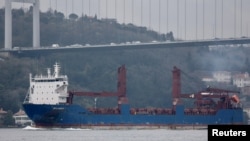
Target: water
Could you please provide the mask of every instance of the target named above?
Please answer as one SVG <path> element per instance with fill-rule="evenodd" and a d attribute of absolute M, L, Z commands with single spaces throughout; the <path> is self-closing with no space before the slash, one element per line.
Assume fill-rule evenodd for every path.
<path fill-rule="evenodd" d="M 207 130 L 174 130 L 162 129 L 140 130 L 99 130 L 77 129 L 71 129 L 73 128 L 65 129 L 46 129 L 24 128 L 14 128 L 9 129 L 4 128 L 0 130 L 0 141 L 207 141 Z"/>

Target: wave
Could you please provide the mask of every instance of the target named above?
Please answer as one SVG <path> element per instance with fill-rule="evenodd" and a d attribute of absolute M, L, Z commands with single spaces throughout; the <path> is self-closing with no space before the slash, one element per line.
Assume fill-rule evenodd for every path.
<path fill-rule="evenodd" d="M 24 130 L 61 130 L 66 131 L 64 130 L 69 131 L 79 131 L 88 130 L 92 130 L 90 129 L 76 128 L 39 128 L 31 126 L 27 126 L 22 129 Z"/>
<path fill-rule="evenodd" d="M 22 129 L 24 130 L 44 130 L 44 128 L 39 128 L 31 126 L 27 126 Z"/>

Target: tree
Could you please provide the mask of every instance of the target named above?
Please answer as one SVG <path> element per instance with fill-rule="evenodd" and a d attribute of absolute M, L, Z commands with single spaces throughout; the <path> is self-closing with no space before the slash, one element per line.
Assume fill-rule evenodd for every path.
<path fill-rule="evenodd" d="M 15 125 L 15 121 L 13 117 L 13 113 L 10 111 L 9 110 L 5 116 L 4 115 L 3 121 L 3 125 L 6 126 L 11 126 Z"/>
<path fill-rule="evenodd" d="M 71 20 L 75 20 L 74 21 L 79 18 L 78 17 L 76 14 L 73 13 L 69 15 L 69 19 Z"/>
<path fill-rule="evenodd" d="M 167 33 L 166 36 L 166 40 L 173 41 L 174 41 L 174 38 L 172 30 L 171 32 Z"/>

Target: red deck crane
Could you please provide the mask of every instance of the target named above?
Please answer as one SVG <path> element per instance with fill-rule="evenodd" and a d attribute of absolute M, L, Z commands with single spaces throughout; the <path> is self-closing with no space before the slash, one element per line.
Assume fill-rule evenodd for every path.
<path fill-rule="evenodd" d="M 106 91 L 100 92 L 89 92 L 69 91 L 68 103 L 71 104 L 73 103 L 73 97 L 76 96 L 82 96 L 99 97 L 118 97 L 118 105 L 126 103 L 128 103 L 128 100 L 126 96 L 126 70 L 125 65 L 122 65 L 122 66 L 118 68 L 118 77 L 117 88 L 117 92 L 104 92 Z"/>
<path fill-rule="evenodd" d="M 213 114 L 219 109 L 228 108 L 232 108 L 232 103 L 239 104 L 239 99 L 236 94 L 240 93 L 236 91 L 231 91 L 222 89 L 214 88 L 209 87 L 204 90 L 197 93 L 189 94 L 181 94 L 181 70 L 174 66 L 172 73 L 173 77 L 172 94 L 173 104 L 173 108 L 169 109 L 163 108 L 131 108 L 130 110 L 131 114 L 141 114 L 145 113 L 160 114 L 174 114 L 176 105 L 181 105 L 182 103 L 181 99 L 185 98 L 194 99 L 195 101 L 195 108 L 185 108 L 185 114 L 195 114 L 199 113 L 204 114 Z M 95 113 L 110 114 L 120 114 L 120 105 L 128 103 L 128 99 L 126 95 L 126 70 L 125 65 L 123 65 L 117 69 L 118 74 L 117 91 L 115 92 L 85 92 L 73 91 L 69 91 L 68 104 L 72 104 L 74 96 L 79 96 L 102 97 L 117 97 L 118 108 L 105 108 L 107 109 L 99 108 L 89 108 L 89 110 Z M 232 94 L 233 93 L 236 95 L 231 96 L 228 94 Z"/>
<path fill-rule="evenodd" d="M 236 107 L 232 105 L 236 103 L 236 105 L 240 103 L 238 96 L 237 95 L 241 92 L 237 91 L 234 91 L 216 88 L 208 87 L 204 90 L 191 94 L 182 94 L 181 91 L 181 72 L 179 68 L 175 67 L 174 68 L 172 72 L 173 72 L 173 89 L 172 93 L 173 103 L 173 107 L 174 109 L 176 105 L 182 104 L 181 99 L 185 98 L 194 99 L 194 103 L 196 108 L 192 110 L 201 111 L 203 111 L 203 113 L 207 113 L 209 111 L 215 111 L 219 109 L 222 109 Z M 191 113 L 189 109 L 186 109 L 186 113 Z"/>

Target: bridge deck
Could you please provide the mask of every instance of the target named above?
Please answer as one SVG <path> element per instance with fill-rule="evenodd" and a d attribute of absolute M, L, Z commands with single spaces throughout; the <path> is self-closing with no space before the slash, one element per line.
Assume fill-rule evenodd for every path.
<path fill-rule="evenodd" d="M 92 45 L 80 46 L 82 45 L 75 46 L 55 47 L 42 47 L 38 48 L 26 47 L 16 47 L 12 49 L 1 49 L 0 52 L 8 52 L 12 54 L 20 54 L 18 55 L 24 54 L 22 55 L 33 53 L 37 54 L 37 53 L 41 54 L 66 52 L 76 52 L 83 51 L 96 50 L 100 51 L 105 50 L 121 50 L 126 49 L 124 50 L 131 49 L 140 49 L 161 48 L 182 47 L 199 47 L 217 45 L 225 45 L 246 44 L 250 44 L 250 38 L 240 38 L 238 39 L 218 39 L 210 40 L 190 41 L 182 41 L 166 42 L 162 42 L 142 43 L 118 44 L 98 45 Z"/>

